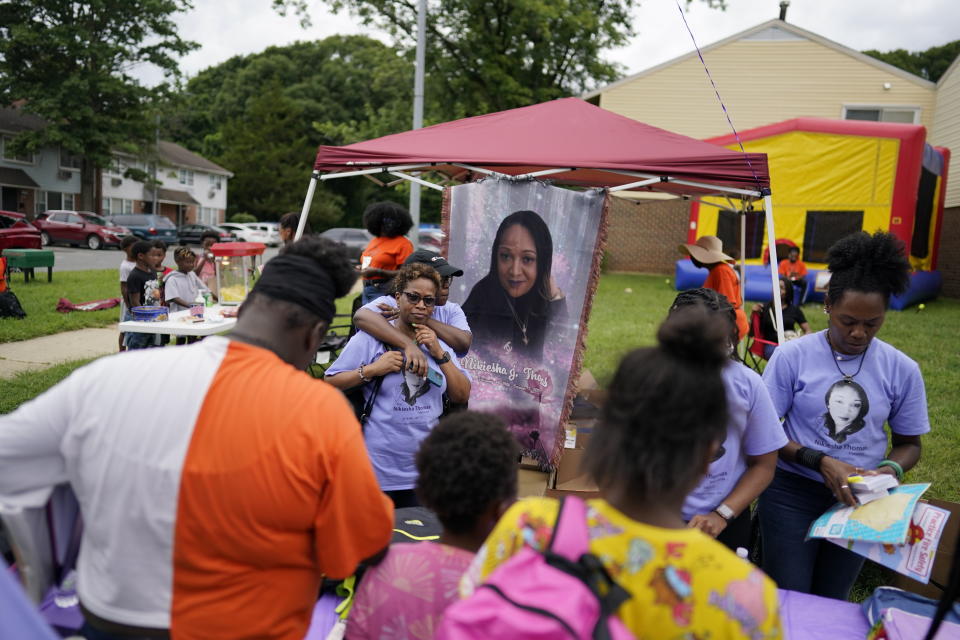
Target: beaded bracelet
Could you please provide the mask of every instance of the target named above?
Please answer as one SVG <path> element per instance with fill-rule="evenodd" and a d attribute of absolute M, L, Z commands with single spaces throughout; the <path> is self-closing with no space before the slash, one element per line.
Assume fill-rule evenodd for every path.
<path fill-rule="evenodd" d="M 897 479 L 902 482 L 904 474 L 905 473 L 901 465 L 897 462 L 893 460 L 887 459 L 883 459 L 877 466 L 878 468 L 883 467 L 888 467 L 892 468 L 895 472 Z"/>
<path fill-rule="evenodd" d="M 367 383 L 371 381 L 373 379 L 365 377 L 363 370 L 364 369 L 364 365 L 360 365 L 357 370 L 358 374 L 360 378 L 363 383 Z"/>

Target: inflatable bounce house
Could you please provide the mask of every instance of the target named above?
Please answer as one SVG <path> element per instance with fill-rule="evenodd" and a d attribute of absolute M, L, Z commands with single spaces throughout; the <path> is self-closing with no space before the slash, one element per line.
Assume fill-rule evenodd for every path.
<path fill-rule="evenodd" d="M 909 290 L 891 300 L 891 308 L 898 309 L 936 297 L 943 281 L 936 268 L 950 150 L 926 144 L 924 126 L 878 122 L 800 118 L 740 132 L 745 151 L 768 153 L 771 180 L 777 260 L 785 259 L 790 246 L 800 248 L 800 259 L 808 266 L 806 301 L 821 300 L 828 280 L 825 263 L 828 249 L 837 240 L 855 231 L 887 230 L 903 241 L 914 269 Z M 744 299 L 756 301 L 771 300 L 770 268 L 764 264 L 769 257 L 762 200 L 741 213 L 738 202 L 716 197 L 692 203 L 687 243 L 705 235 L 717 235 L 723 242 L 726 253 L 743 259 Z M 701 286 L 707 273 L 684 258 L 676 264 L 676 286 L 678 290 Z M 708 140 L 731 149 L 740 149 L 735 138 L 729 135 Z M 740 257 L 741 229 L 745 221 L 744 255 Z"/>

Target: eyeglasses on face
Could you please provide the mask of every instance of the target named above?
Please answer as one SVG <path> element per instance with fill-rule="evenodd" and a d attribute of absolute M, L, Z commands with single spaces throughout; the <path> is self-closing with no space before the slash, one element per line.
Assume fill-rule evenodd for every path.
<path fill-rule="evenodd" d="M 419 293 L 404 291 L 402 293 L 410 304 L 415 305 L 422 301 L 426 307 L 433 307 L 436 302 L 436 298 L 433 296 L 421 296 Z"/>

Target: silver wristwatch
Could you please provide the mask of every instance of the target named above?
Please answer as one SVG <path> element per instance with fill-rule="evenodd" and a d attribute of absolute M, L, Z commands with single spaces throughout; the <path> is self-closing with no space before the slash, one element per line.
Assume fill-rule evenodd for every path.
<path fill-rule="evenodd" d="M 722 503 L 713 510 L 725 520 L 728 521 L 735 517 L 735 513 L 730 507 L 723 503 Z"/>

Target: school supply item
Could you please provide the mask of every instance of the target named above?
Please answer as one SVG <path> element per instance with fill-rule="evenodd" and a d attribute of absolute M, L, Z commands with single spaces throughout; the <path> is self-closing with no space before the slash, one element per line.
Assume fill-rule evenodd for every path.
<path fill-rule="evenodd" d="M 907 540 L 912 515 L 921 496 L 930 487 L 929 483 L 903 485 L 894 488 L 889 495 L 860 506 L 852 507 L 839 503 L 835 505 L 813 522 L 808 533 L 809 538 L 835 538 L 892 544 L 904 544 Z"/>

